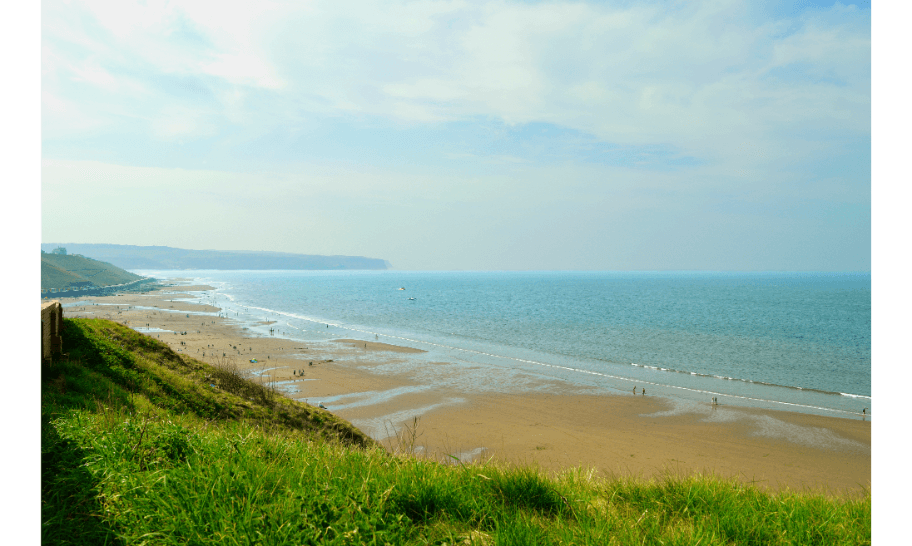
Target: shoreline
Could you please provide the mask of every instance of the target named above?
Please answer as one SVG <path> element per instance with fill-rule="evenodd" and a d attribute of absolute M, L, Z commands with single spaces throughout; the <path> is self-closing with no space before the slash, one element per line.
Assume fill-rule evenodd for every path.
<path fill-rule="evenodd" d="M 470 362 L 507 371 L 503 378 L 509 378 L 514 370 L 522 370 L 533 375 L 544 375 L 602 389 L 605 393 L 626 394 L 634 385 L 645 386 L 651 393 L 685 400 L 698 405 L 716 400 L 723 404 L 851 418 L 871 417 L 872 397 L 864 388 L 864 370 L 834 383 L 819 376 L 774 377 L 758 369 L 754 375 L 748 368 L 758 360 L 752 357 L 730 369 L 695 366 L 690 372 L 687 362 L 704 349 L 712 362 L 721 353 L 715 345 L 720 340 L 708 339 L 699 346 L 684 345 L 674 352 L 682 354 L 682 361 L 672 365 L 676 355 L 661 353 L 669 348 L 663 340 L 657 341 L 659 348 L 651 364 L 638 364 L 636 355 L 620 357 L 598 352 L 614 343 L 597 341 L 591 335 L 583 335 L 579 346 L 566 344 L 578 333 L 552 324 L 541 343 L 529 339 L 529 330 L 516 324 L 509 305 L 502 311 L 512 317 L 515 334 L 508 339 L 500 338 L 506 331 L 496 330 L 492 338 L 480 331 L 464 336 L 479 324 L 469 315 L 460 318 L 465 324 L 456 330 L 463 333 L 449 332 L 440 309 L 432 307 L 428 318 L 435 323 L 426 325 L 413 321 L 425 312 L 412 313 L 410 309 L 400 317 L 402 323 L 391 322 L 367 308 L 360 308 L 361 316 L 347 314 L 359 307 L 295 309 L 265 295 L 263 300 L 240 302 L 231 286 L 225 278 L 217 276 L 181 280 L 186 283 L 211 281 L 218 289 L 200 299 L 210 304 L 225 307 L 226 315 L 245 320 L 245 325 L 260 335 L 284 335 L 296 339 L 324 339 L 350 337 L 362 341 L 382 340 L 388 343 L 428 350 L 425 359 Z M 406 309 L 383 291 L 393 285 L 389 283 L 373 283 L 371 293 L 379 297 L 375 304 L 395 314 Z M 776 361 L 789 363 L 790 373 L 797 373 L 804 367 L 794 354 Z M 273 327 L 265 327 L 255 319 L 278 322 Z M 627 339 L 629 335 L 616 331 L 609 338 Z M 811 371 L 819 363 L 813 358 L 808 363 Z M 162 274 L 177 275 L 181 272 L 171 271 Z"/>
<path fill-rule="evenodd" d="M 211 364 L 234 363 L 258 377 L 274 382 L 284 395 L 315 405 L 321 403 L 388 447 L 396 447 L 396 435 L 404 436 L 422 453 L 448 462 L 490 458 L 507 463 L 532 463 L 552 473 L 582 465 L 603 476 L 661 477 L 665 473 L 715 473 L 772 489 L 825 489 L 831 493 L 850 494 L 871 487 L 871 421 L 774 410 L 680 403 L 660 396 L 612 394 L 550 378 L 521 373 L 522 382 L 504 390 L 478 366 L 409 360 L 419 349 L 347 338 L 310 342 L 254 335 L 235 320 L 218 316 L 220 308 L 181 301 L 213 287 L 201 286 L 167 286 L 153 292 L 73 299 L 104 304 L 64 308 L 64 317 L 108 318 L 137 329 L 155 328 L 148 334 L 165 342 L 176 351 Z M 418 428 L 412 439 L 410 430 L 416 416 Z"/>

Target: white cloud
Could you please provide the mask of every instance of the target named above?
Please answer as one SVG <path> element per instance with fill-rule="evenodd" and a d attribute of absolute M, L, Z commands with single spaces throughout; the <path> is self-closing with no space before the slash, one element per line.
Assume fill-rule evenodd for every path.
<path fill-rule="evenodd" d="M 180 140 L 185 137 L 197 137 L 215 134 L 217 129 L 214 123 L 210 122 L 205 114 L 189 108 L 173 107 L 165 107 L 151 120 L 150 127 L 153 135 L 157 138 L 164 140 Z"/>
<path fill-rule="evenodd" d="M 71 138 L 80 136 L 103 127 L 105 123 L 99 118 L 85 113 L 81 105 L 56 95 L 50 91 L 45 90 L 41 92 L 42 114 L 42 139 Z"/>
<path fill-rule="evenodd" d="M 58 8 L 49 3 L 48 47 L 60 50 L 57 41 L 88 44 L 106 43 L 107 59 L 84 59 L 72 66 L 72 77 L 112 92 L 118 91 L 116 77 L 102 67 L 108 62 L 141 59 L 137 70 L 212 76 L 234 87 L 272 89 L 291 105 L 327 112 L 359 113 L 388 117 L 396 121 L 417 122 L 487 116 L 513 123 L 543 121 L 595 134 L 606 141 L 631 144 L 656 143 L 670 144 L 705 154 L 741 130 L 768 137 L 801 119 L 802 124 L 825 128 L 847 123 L 856 132 L 867 126 L 870 37 L 865 21 L 853 19 L 851 10 L 835 7 L 832 15 L 784 22 L 756 21 L 741 1 L 690 4 L 644 3 L 622 8 L 583 3 L 353 2 L 170 2 L 151 0 L 143 4 L 106 0 L 86 0 L 82 5 L 109 37 L 100 36 L 88 26 L 80 32 L 76 21 L 69 26 L 52 14 Z M 770 78 L 771 70 L 798 64 L 804 73 L 843 79 L 846 85 Z M 784 36 L 789 23 L 799 30 Z M 705 142 L 694 142 L 695 130 Z"/>
<path fill-rule="evenodd" d="M 620 145 L 664 147 L 700 159 L 704 166 L 690 169 L 686 181 L 672 175 L 633 176 L 629 170 L 573 171 L 585 181 L 576 195 L 585 201 L 600 177 L 638 207 L 628 184 L 650 189 L 687 186 L 690 191 L 742 191 L 745 198 L 765 198 L 793 183 L 837 152 L 832 142 L 866 139 L 870 133 L 870 32 L 867 19 L 844 7 L 778 20 L 758 19 L 747 1 L 638 3 L 618 8 L 598 3 L 440 2 L 258 2 L 148 1 L 144 5 L 116 0 L 73 1 L 69 7 L 48 1 L 43 18 L 43 138 L 72 138 L 86 132 L 120 134 L 133 130 L 169 142 L 230 133 L 231 145 L 242 145 L 275 131 L 306 131 L 309 117 L 386 119 L 394 125 L 434 124 L 442 121 L 492 119 L 511 124 L 542 122 L 590 134 L 603 141 Z M 360 192 L 379 201 L 403 201 L 422 192 L 417 181 L 400 194 L 401 174 L 387 173 L 378 179 L 339 173 L 289 182 L 285 191 L 342 195 L 347 200 Z M 488 156 L 467 159 L 479 168 L 523 167 L 532 157 L 516 157 L 513 150 L 490 150 Z M 436 176 L 434 195 L 457 201 L 470 192 L 489 195 L 478 186 Z M 856 200 L 868 190 L 865 179 L 819 187 L 820 194 Z M 201 92 L 183 94 L 160 83 L 176 76 L 188 78 Z M 505 192 L 524 193 L 528 172 L 519 171 Z"/>
<path fill-rule="evenodd" d="M 220 54 L 211 62 L 202 64 L 200 68 L 203 73 L 223 78 L 233 83 L 274 89 L 284 87 L 285 83 L 280 79 L 257 56 L 248 54 Z"/>

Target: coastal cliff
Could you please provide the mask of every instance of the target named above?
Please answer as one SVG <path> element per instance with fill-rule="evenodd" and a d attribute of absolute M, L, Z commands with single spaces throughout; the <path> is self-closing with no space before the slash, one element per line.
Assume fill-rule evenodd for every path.
<path fill-rule="evenodd" d="M 58 252 L 47 253 L 42 250 L 41 259 L 41 287 L 43 296 L 53 293 L 77 290 L 81 291 L 92 290 L 97 291 L 102 288 L 116 286 L 120 287 L 131 286 L 147 279 L 110 263 L 78 254 L 67 254 L 65 249 L 59 247 Z"/>
<path fill-rule="evenodd" d="M 90 255 L 100 260 L 109 261 L 127 269 L 178 270 L 203 270 L 207 269 L 224 270 L 382 270 L 391 268 L 389 262 L 380 259 L 357 256 L 329 256 L 260 251 L 238 251 L 194 250 L 175 248 L 164 246 L 145 246 L 102 244 L 49 243 L 41 245 L 43 250 L 49 252 L 60 246 L 67 248 L 69 252 Z"/>

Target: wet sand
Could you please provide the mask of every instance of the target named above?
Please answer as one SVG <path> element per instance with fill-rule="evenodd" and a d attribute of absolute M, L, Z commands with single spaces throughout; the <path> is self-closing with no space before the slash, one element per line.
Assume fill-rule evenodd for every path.
<path fill-rule="evenodd" d="M 178 300 L 199 296 L 208 286 L 181 286 L 146 293 L 79 299 L 100 304 L 64 308 L 65 317 L 104 317 L 148 332 L 178 351 L 212 364 L 233 363 L 264 380 L 273 381 L 285 395 L 315 405 L 320 402 L 392 449 L 408 444 L 442 461 L 490 459 L 512 463 L 532 463 L 554 473 L 581 465 L 603 476 L 659 477 L 667 473 L 713 473 L 774 489 L 812 489 L 844 494 L 871 488 L 871 426 L 870 421 L 765 410 L 694 404 L 681 405 L 679 401 L 649 394 L 611 395 L 546 377 L 529 375 L 521 387 L 500 385 L 481 369 L 445 363 L 408 360 L 425 351 L 375 341 L 344 338 L 318 342 L 304 342 L 274 337 L 254 337 L 239 321 L 193 313 L 218 313 L 218 308 Z M 416 417 L 418 426 L 414 436 L 410 431 Z"/>
<path fill-rule="evenodd" d="M 421 423 L 430 445 L 449 445 L 453 451 L 468 452 L 482 446 L 497 460 L 531 462 L 554 471 L 576 466 L 595 469 L 600 475 L 658 477 L 666 473 L 686 474 L 699 473 L 733 477 L 772 489 L 827 489 L 833 492 L 870 489 L 870 422 L 777 412 L 718 407 L 704 412 L 661 415 L 668 405 L 661 397 L 548 394 L 489 396 L 472 400 L 470 406 L 453 411 L 435 411 L 423 417 Z"/>

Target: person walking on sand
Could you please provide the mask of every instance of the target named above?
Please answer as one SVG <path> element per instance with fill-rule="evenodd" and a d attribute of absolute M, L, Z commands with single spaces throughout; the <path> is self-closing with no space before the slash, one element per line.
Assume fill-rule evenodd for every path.
<path fill-rule="evenodd" d="M 644 397 L 645 393 L 645 388 L 642 388 L 641 392 L 641 396 L 642 394 Z"/>
<path fill-rule="evenodd" d="M 633 394 L 635 395 L 637 390 L 636 386 L 634 386 L 633 389 Z"/>

